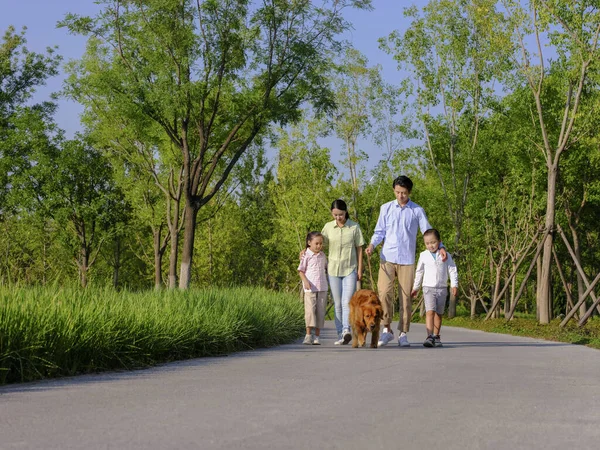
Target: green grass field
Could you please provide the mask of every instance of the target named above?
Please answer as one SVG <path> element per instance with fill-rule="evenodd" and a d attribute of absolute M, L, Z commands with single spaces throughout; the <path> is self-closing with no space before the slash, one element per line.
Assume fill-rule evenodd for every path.
<path fill-rule="evenodd" d="M 0 285 L 0 384 L 104 371 L 142 368 L 170 361 L 225 354 L 242 350 L 273 346 L 290 342 L 302 335 L 304 328 L 303 304 L 296 295 L 277 293 L 261 289 L 243 288 L 178 291 L 118 292 L 111 289 L 57 287 L 51 288 L 11 288 Z M 539 325 L 533 317 L 518 317 L 508 323 L 503 319 L 482 320 L 460 315 L 453 319 L 444 318 L 444 325 L 585 345 L 600 349 L 600 318 L 592 318 L 585 327 L 579 328 L 574 321 L 560 329 L 558 319 L 547 325 Z M 412 321 L 421 322 L 422 318 L 415 314 Z M 332 309 L 327 319 L 334 319 Z"/>
<path fill-rule="evenodd" d="M 559 325 L 562 319 L 554 319 L 550 324 L 544 325 L 539 324 L 534 316 L 516 313 L 514 319 L 508 322 L 503 318 L 484 320 L 485 315 L 471 320 L 468 309 L 459 306 L 457 310 L 458 316 L 452 319 L 443 318 L 443 326 L 459 327 L 489 332 L 544 339 L 553 341 L 570 343 L 600 349 L 600 317 L 592 317 L 584 327 L 577 327 L 577 320 L 571 320 L 563 329 Z M 418 311 L 413 311 L 412 323 L 425 323 L 424 317 L 420 317 Z M 333 307 L 327 316 L 327 320 L 333 320 Z M 396 311 L 393 322 L 397 322 L 399 318 Z"/>
<path fill-rule="evenodd" d="M 544 325 L 538 323 L 534 316 L 528 316 L 520 315 L 507 322 L 504 318 L 484 320 L 484 316 L 472 319 L 468 316 L 461 315 L 451 319 L 443 317 L 442 331 L 444 326 L 459 327 L 497 333 L 536 338 L 588 346 L 593 348 L 600 349 L 600 318 L 596 317 L 591 318 L 585 326 L 578 328 L 576 320 L 571 320 L 563 329 L 559 325 L 562 319 L 554 319 L 550 324 Z M 415 314 L 412 321 L 424 323 L 424 319 Z"/>
<path fill-rule="evenodd" d="M 304 327 L 303 305 L 295 295 L 280 294 L 260 289 L 244 288 L 132 293 L 115 291 L 111 289 L 43 288 L 11 288 L 0 286 L 0 384 L 110 370 L 140 368 L 175 360 L 224 354 L 246 349 L 272 346 L 289 342 L 300 336 Z"/>

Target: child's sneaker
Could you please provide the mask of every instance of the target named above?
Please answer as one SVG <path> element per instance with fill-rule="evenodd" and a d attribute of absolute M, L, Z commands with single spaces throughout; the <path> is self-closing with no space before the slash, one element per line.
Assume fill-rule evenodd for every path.
<path fill-rule="evenodd" d="M 347 345 L 352 339 L 352 335 L 351 334 L 348 330 L 344 330 L 342 337 L 342 343 L 343 345 Z"/>
<path fill-rule="evenodd" d="M 340 339 L 336 341 L 335 340 L 334 345 L 343 345 L 344 342 L 343 339 Z"/>
<path fill-rule="evenodd" d="M 401 347 L 409 347 L 410 345 L 409 341 L 408 341 L 406 333 L 403 332 L 398 339 L 398 345 Z"/>
<path fill-rule="evenodd" d="M 320 345 L 319 336 L 315 336 L 313 339 L 312 344 L 313 345 Z"/>
<path fill-rule="evenodd" d="M 423 343 L 423 346 L 431 348 L 435 346 L 435 338 L 433 335 L 429 335 Z"/>
<path fill-rule="evenodd" d="M 434 336 L 434 346 L 437 347 L 442 347 L 443 345 L 442 343 L 439 335 L 435 335 L 437 336 Z"/>
<path fill-rule="evenodd" d="M 383 333 L 382 333 L 378 342 L 378 347 L 382 347 L 386 345 L 392 340 L 394 339 L 393 334 L 388 328 L 384 328 Z"/>
<path fill-rule="evenodd" d="M 305 345 L 312 345 L 313 342 L 312 337 L 310 334 L 306 334 L 303 343 Z"/>

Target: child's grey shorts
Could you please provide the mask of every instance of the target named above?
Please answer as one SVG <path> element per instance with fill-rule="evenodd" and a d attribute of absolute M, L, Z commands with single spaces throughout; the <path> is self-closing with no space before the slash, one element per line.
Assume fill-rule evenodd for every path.
<path fill-rule="evenodd" d="M 447 287 L 441 288 L 423 287 L 423 292 L 425 307 L 426 311 L 434 311 L 438 314 L 442 315 L 444 312 L 447 295 Z"/>

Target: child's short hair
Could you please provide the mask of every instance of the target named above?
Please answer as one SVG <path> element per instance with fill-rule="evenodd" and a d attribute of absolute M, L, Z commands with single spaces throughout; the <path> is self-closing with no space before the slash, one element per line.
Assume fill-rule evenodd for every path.
<path fill-rule="evenodd" d="M 432 228 L 427 230 L 423 233 L 423 237 L 429 236 L 430 235 L 434 235 L 438 241 L 441 241 L 441 239 L 439 231 L 436 229 Z"/>
<path fill-rule="evenodd" d="M 402 175 L 394 179 L 392 188 L 394 188 L 397 186 L 404 187 L 410 192 L 411 192 L 413 187 L 413 183 L 411 179 L 406 176 Z"/>
<path fill-rule="evenodd" d="M 317 231 L 312 231 L 308 233 L 306 237 L 306 248 L 309 248 L 309 245 L 312 240 L 316 237 L 322 236 L 322 233 Z"/>

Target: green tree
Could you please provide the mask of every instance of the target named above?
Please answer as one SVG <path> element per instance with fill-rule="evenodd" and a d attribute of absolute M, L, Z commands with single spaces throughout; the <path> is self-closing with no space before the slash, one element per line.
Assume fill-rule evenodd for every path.
<path fill-rule="evenodd" d="M 73 259 L 78 268 L 80 285 L 87 286 L 89 270 L 94 264 L 104 242 L 117 223 L 125 221 L 128 208 L 122 194 L 115 185 L 112 168 L 102 154 L 82 136 L 77 136 L 76 139 L 63 142 L 59 151 L 45 155 L 45 158 L 39 158 L 35 167 L 31 169 L 30 176 L 39 200 L 40 212 L 51 217 L 64 227 L 65 244 L 72 250 Z"/>
<path fill-rule="evenodd" d="M 472 178 L 477 176 L 485 150 L 479 144 L 479 133 L 482 120 L 490 111 L 490 106 L 495 103 L 494 81 L 501 77 L 506 65 L 507 54 L 500 44 L 505 37 L 498 24 L 503 17 L 492 8 L 495 2 L 490 0 L 458 1 L 432 0 L 420 11 L 415 7 L 405 9 L 405 14 L 411 21 L 410 27 L 403 33 L 396 31 L 386 38 L 380 40 L 380 45 L 398 61 L 400 70 L 407 70 L 411 76 L 404 84 L 403 90 L 414 105 L 413 111 L 418 119 L 418 130 L 425 142 L 430 166 L 438 180 L 443 193 L 447 211 L 454 225 L 454 252 L 462 252 L 461 234 L 465 210 L 471 190 Z"/>
<path fill-rule="evenodd" d="M 13 189 L 19 176 L 30 167 L 35 158 L 34 153 L 53 145 L 53 135 L 56 131 L 52 117 L 55 111 L 56 105 L 48 101 L 30 105 L 35 89 L 44 84 L 48 78 L 56 75 L 61 58 L 54 53 L 54 49 L 48 48 L 45 54 L 31 52 L 26 48 L 25 29 L 19 34 L 15 33 L 14 27 L 8 27 L 0 44 L 0 197 L 1 213 L 6 214 L 11 205 L 17 209 L 22 202 L 18 190 Z"/>
<path fill-rule="evenodd" d="M 356 49 L 348 48 L 342 61 L 338 64 L 334 73 L 333 88 L 335 95 L 336 109 L 332 119 L 332 124 L 336 136 L 344 142 L 345 158 L 344 163 L 348 170 L 350 177 L 350 189 L 354 213 L 358 218 L 358 195 L 361 188 L 359 184 L 359 163 L 367 159 L 367 155 L 356 147 L 359 138 L 369 136 L 377 112 L 383 100 L 378 94 L 383 93 L 384 87 L 379 66 L 368 67 L 368 59 Z"/>
<path fill-rule="evenodd" d="M 184 237 L 179 285 L 183 288 L 189 287 L 198 211 L 216 195 L 245 151 L 265 134 L 272 123 L 285 124 L 299 119 L 301 103 L 309 100 L 319 108 L 327 108 L 332 102 L 326 74 L 329 65 L 327 54 L 338 46 L 336 35 L 348 27 L 341 14 L 345 7 L 369 8 L 370 0 L 335 0 L 316 6 L 308 0 L 266 0 L 254 3 L 247 0 L 203 1 L 151 0 L 147 1 L 103 1 L 104 9 L 95 19 L 68 14 L 62 24 L 72 32 L 90 36 L 87 53 L 73 76 L 81 100 L 87 108 L 94 108 L 94 100 L 100 98 L 122 106 L 124 113 L 154 121 L 181 152 L 185 209 Z"/>
<path fill-rule="evenodd" d="M 529 3 L 529 11 L 515 0 L 504 0 L 502 3 L 510 28 L 514 30 L 510 44 L 515 53 L 513 57 L 516 62 L 515 83 L 525 82 L 533 97 L 535 106 L 536 140 L 535 144 L 545 159 L 547 175 L 545 227 L 549 232 L 544 243 L 537 297 L 540 323 L 549 323 L 552 311 L 551 302 L 551 269 L 553 254 L 558 172 L 561 156 L 574 142 L 574 137 L 584 130 L 579 127 L 580 109 L 588 100 L 585 90 L 589 75 L 597 70 L 599 57 L 598 42 L 600 31 L 600 9 L 596 0 L 571 1 L 567 0 L 534 0 Z M 549 90 L 556 90 L 556 97 L 562 99 L 562 107 L 546 102 L 545 98 Z M 546 50 L 557 55 L 549 65 Z M 534 48 L 530 49 L 526 42 L 533 36 Z"/>
<path fill-rule="evenodd" d="M 318 138 L 324 131 L 323 123 L 316 119 L 307 119 L 287 132 L 280 129 L 276 147 L 278 154 L 276 173 L 271 189 L 275 209 L 274 230 L 268 241 L 271 245 L 279 250 L 280 259 L 279 264 L 284 273 L 282 277 L 284 285 L 290 287 L 298 285 L 300 279 L 297 275 L 298 257 L 300 251 L 305 248 L 305 236 L 310 231 L 320 231 L 325 223 L 331 219 L 329 211 L 331 202 L 339 197 L 339 193 L 333 186 L 337 170 L 331 161 L 329 149 L 321 147 L 318 143 Z"/>
<path fill-rule="evenodd" d="M 36 193 L 30 188 L 29 172 L 37 163 L 39 155 L 52 150 L 60 140 L 60 131 L 56 128 L 53 118 L 56 106 L 51 100 L 33 103 L 33 96 L 37 88 L 45 84 L 47 79 L 57 74 L 61 57 L 55 54 L 55 49 L 47 48 L 44 54 L 28 51 L 25 28 L 18 34 L 11 25 L 4 33 L 0 42 L 0 223 L 2 227 L 3 267 L 2 278 L 9 281 L 44 282 L 59 275 L 55 269 L 61 265 L 54 265 L 52 255 L 56 249 L 53 243 L 56 227 L 48 218 L 35 214 Z"/>

